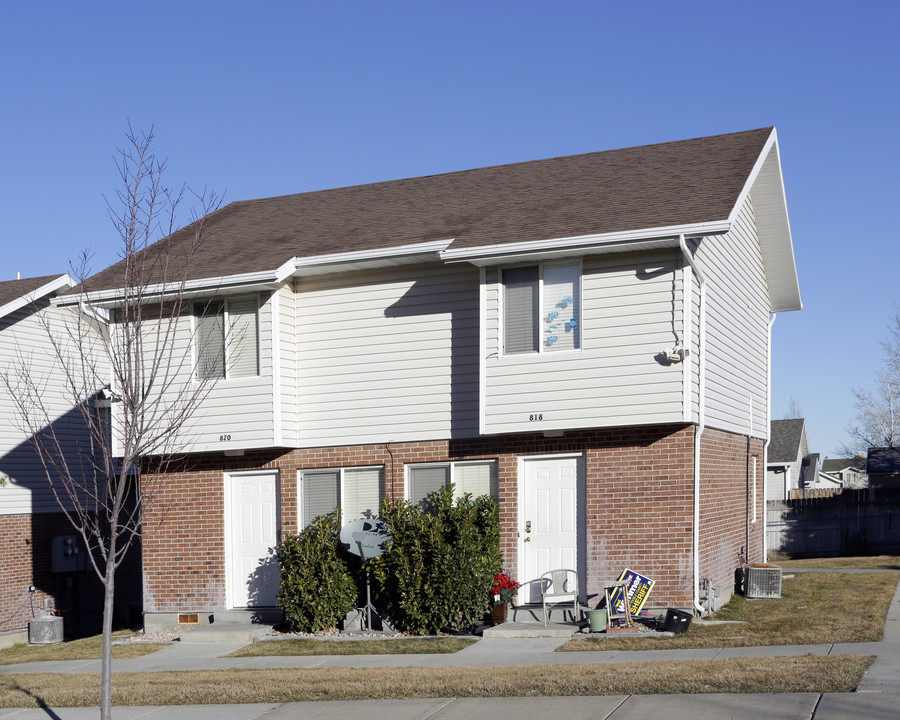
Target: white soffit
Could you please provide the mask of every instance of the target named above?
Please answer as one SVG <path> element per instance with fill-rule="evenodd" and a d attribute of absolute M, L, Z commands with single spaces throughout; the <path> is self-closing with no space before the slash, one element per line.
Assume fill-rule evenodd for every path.
<path fill-rule="evenodd" d="M 438 262 L 442 251 L 452 244 L 452 239 L 352 252 L 306 257 L 295 257 L 290 263 L 293 269 L 288 275 L 294 277 L 305 277 L 358 270 L 367 270 L 430 262 Z"/>

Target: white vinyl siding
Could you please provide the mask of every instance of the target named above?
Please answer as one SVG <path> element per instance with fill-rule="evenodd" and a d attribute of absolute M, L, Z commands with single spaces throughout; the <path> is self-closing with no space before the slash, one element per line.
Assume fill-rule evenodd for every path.
<path fill-rule="evenodd" d="M 413 464 L 407 466 L 407 499 L 414 504 L 421 504 L 431 494 L 452 483 L 454 487 L 454 497 L 461 497 L 467 494 L 473 497 L 489 494 L 498 497 L 496 461 L 478 461 L 474 462 Z"/>
<path fill-rule="evenodd" d="M 53 353 L 48 350 L 48 333 L 43 323 L 48 323 L 57 341 L 65 345 L 69 336 L 67 327 L 75 322 L 77 309 L 50 307 L 46 299 L 40 299 L 36 304 L 40 318 L 35 313 L 36 307 L 30 304 L 0 318 L 0 372 L 8 373 L 14 383 L 19 359 L 26 363 L 29 372 L 43 389 L 41 399 L 48 411 L 53 430 L 60 439 L 70 467 L 80 467 L 79 449 L 90 447 L 90 436 L 84 424 Z M 7 483 L 0 487 L 0 515 L 21 515 L 59 512 L 60 508 L 53 494 L 39 457 L 29 440 L 13 400 L 8 396 L 6 387 L 0 381 L 0 472 Z M 105 363 L 98 344 L 94 343 L 99 355 L 93 360 L 103 372 Z"/>
<path fill-rule="evenodd" d="M 764 438 L 768 436 L 767 359 L 769 304 L 766 282 L 751 203 L 748 199 L 738 216 L 731 232 L 723 236 L 702 239 L 696 255 L 707 274 L 706 381 L 706 421 L 709 426 L 728 431 Z"/>
<path fill-rule="evenodd" d="M 277 360 L 280 374 L 281 420 L 281 438 L 278 444 L 291 447 L 297 445 L 297 415 L 298 365 L 296 337 L 297 333 L 297 320 L 295 306 L 295 295 L 292 281 L 278 290 L 279 310 L 278 327 L 279 333 L 279 356 Z"/>
<path fill-rule="evenodd" d="M 277 446 L 275 414 L 276 413 L 273 344 L 273 310 L 269 293 L 253 296 L 253 304 L 258 306 L 253 355 L 259 371 L 249 376 L 213 379 L 204 390 L 204 395 L 188 421 L 171 440 L 169 452 L 224 452 Z M 178 319 L 176 332 L 167 349 L 171 354 L 172 368 L 179 373 L 167 391 L 166 401 L 174 408 L 197 387 L 195 372 L 190 359 L 197 348 L 197 301 L 192 318 L 189 313 Z M 145 322 L 146 337 L 153 338 L 155 319 Z M 246 312 L 232 313 L 243 320 L 254 316 L 247 307 Z M 117 425 L 119 404 L 113 403 L 113 427 Z M 245 341 L 255 333 L 251 332 L 240 335 Z M 196 369 L 197 358 L 195 353 L 193 363 Z"/>
<path fill-rule="evenodd" d="M 471 266 L 435 264 L 304 278 L 297 283 L 299 378 L 298 422 L 300 446 L 395 442 L 476 436 L 478 429 L 478 313 L 479 271 Z"/>
<path fill-rule="evenodd" d="M 486 434 L 678 422 L 684 422 L 684 364 L 665 365 L 657 357 L 684 335 L 683 280 L 679 253 L 674 249 L 667 251 L 588 256 L 582 261 L 580 321 L 575 321 L 582 351 L 574 353 L 542 353 L 502 354 L 499 341 L 501 300 L 500 270 L 489 267 L 485 276 L 484 430 Z"/>
<path fill-rule="evenodd" d="M 301 474 L 302 498 L 302 522 L 304 528 L 318 516 L 328 514 L 339 508 L 341 512 L 341 523 L 345 524 L 355 519 L 374 516 L 378 514 L 381 499 L 384 495 L 383 467 L 367 467 L 324 470 L 304 470 Z"/>

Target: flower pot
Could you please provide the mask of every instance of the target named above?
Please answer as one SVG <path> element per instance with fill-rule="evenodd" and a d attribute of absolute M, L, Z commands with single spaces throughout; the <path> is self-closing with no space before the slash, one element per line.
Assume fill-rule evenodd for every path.
<path fill-rule="evenodd" d="M 494 605 L 491 609 L 491 616 L 492 622 L 496 625 L 501 624 L 507 621 L 508 609 L 508 603 L 501 603 L 503 604 Z"/>
<path fill-rule="evenodd" d="M 607 609 L 593 609 L 586 612 L 589 622 L 589 626 L 590 632 L 600 632 L 605 631 L 607 623 Z"/>

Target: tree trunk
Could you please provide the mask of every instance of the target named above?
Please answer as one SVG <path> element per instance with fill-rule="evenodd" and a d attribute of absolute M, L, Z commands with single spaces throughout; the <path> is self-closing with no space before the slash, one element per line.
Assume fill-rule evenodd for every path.
<path fill-rule="evenodd" d="M 114 605 L 115 571 L 115 565 L 112 552 L 106 563 L 106 574 L 104 578 L 104 597 L 102 631 L 101 697 L 100 720 L 111 720 L 112 716 L 111 706 L 112 644 L 112 628 Z M 115 547 L 115 542 L 111 543 L 113 550 Z"/>

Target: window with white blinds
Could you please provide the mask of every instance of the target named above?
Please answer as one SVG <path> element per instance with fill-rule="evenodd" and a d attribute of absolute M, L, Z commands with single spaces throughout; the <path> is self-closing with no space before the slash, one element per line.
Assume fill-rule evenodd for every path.
<path fill-rule="evenodd" d="M 195 336 L 197 365 L 196 372 L 198 379 L 251 377 L 259 374 L 258 326 L 258 295 L 195 304 L 196 329 Z"/>
<path fill-rule="evenodd" d="M 429 495 L 452 483 L 455 497 L 461 497 L 467 493 L 474 497 L 487 494 L 498 497 L 496 466 L 494 461 L 480 462 L 439 463 L 407 466 L 407 499 L 414 504 L 422 504 Z"/>
<path fill-rule="evenodd" d="M 503 295 L 503 353 L 508 354 L 531 352 L 551 352 L 580 349 L 580 287 L 581 267 L 579 263 L 566 265 L 548 264 L 505 269 L 502 273 Z"/>
<path fill-rule="evenodd" d="M 328 514 L 339 508 L 341 512 L 341 523 L 345 524 L 357 518 L 377 516 L 384 492 L 383 467 L 368 467 L 327 470 L 306 470 L 301 472 L 302 500 L 302 524 L 304 528 L 318 516 Z"/>

